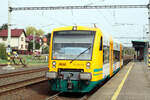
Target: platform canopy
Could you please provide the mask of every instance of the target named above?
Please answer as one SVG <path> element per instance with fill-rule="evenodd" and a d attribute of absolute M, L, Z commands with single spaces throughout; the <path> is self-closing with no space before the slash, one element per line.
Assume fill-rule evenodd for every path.
<path fill-rule="evenodd" d="M 132 41 L 132 44 L 136 51 L 137 50 L 138 50 L 142 48 L 145 48 L 146 44 L 147 46 L 148 41 Z"/>

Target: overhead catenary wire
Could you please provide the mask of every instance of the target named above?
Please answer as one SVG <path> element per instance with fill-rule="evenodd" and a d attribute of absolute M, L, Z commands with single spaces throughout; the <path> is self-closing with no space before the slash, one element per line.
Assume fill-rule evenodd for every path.
<path fill-rule="evenodd" d="M 113 9 L 128 8 L 149 8 L 149 5 L 102 5 L 100 6 L 57 6 L 43 7 L 13 7 L 10 9 L 14 11 L 29 10 L 66 10 L 73 9 L 71 10 L 76 9 Z"/>

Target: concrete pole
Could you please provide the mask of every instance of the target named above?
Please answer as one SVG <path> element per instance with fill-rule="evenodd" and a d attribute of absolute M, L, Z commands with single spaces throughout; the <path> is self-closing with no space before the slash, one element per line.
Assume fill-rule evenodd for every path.
<path fill-rule="evenodd" d="M 11 12 L 10 5 L 10 1 L 8 0 L 8 48 L 10 46 L 11 40 Z"/>
<path fill-rule="evenodd" d="M 149 20 L 149 46 L 150 44 L 150 0 L 149 1 L 148 8 L 149 12 L 148 10 Z"/>
<path fill-rule="evenodd" d="M 150 46 L 150 0 L 149 1 L 148 7 L 148 11 L 149 19 L 148 17 L 149 23 L 149 38 L 148 39 L 149 43 L 148 46 L 149 44 L 148 49 L 148 58 L 147 63 L 148 61 L 148 65 L 150 68 L 150 60 L 149 62 L 150 58 L 150 54 L 149 56 L 150 52 L 150 48 L 149 50 Z"/>
<path fill-rule="evenodd" d="M 7 53 L 8 58 L 7 56 L 8 62 L 8 66 L 2 68 L 8 70 L 13 70 L 16 68 L 10 65 L 10 62 L 11 58 L 10 60 L 11 52 L 11 14 L 10 1 L 8 0 L 8 42 L 7 40 L 8 43 L 7 44 L 8 46 L 6 51 Z"/>

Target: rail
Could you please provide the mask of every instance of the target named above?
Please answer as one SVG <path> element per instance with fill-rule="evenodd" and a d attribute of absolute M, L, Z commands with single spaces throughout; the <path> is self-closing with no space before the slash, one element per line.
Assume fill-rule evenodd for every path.
<path fill-rule="evenodd" d="M 25 86 L 33 84 L 47 80 L 45 77 L 45 72 L 48 71 L 48 68 L 41 68 L 37 69 L 34 69 L 23 71 L 8 73 L 4 74 L 0 74 L 0 93 L 2 93 L 10 91 L 18 88 L 25 87 Z"/>

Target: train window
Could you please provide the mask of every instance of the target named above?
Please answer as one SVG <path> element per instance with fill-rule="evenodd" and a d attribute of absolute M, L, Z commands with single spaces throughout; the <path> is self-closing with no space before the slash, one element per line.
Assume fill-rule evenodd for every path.
<path fill-rule="evenodd" d="M 99 49 L 101 52 L 103 45 L 103 38 L 101 36 L 100 43 L 100 49 Z"/>
<path fill-rule="evenodd" d="M 104 63 L 109 63 L 109 47 L 107 46 L 102 47 L 104 48 L 103 51 L 103 63 L 106 64 Z"/>
<path fill-rule="evenodd" d="M 91 60 L 92 58 L 92 51 L 94 38 L 95 36 L 95 32 L 93 31 L 61 31 L 57 32 L 54 32 L 53 41 L 52 55 L 52 59 L 67 60 L 71 60 L 75 59 L 78 60 Z"/>
<path fill-rule="evenodd" d="M 116 62 L 120 61 L 120 51 L 118 51 L 114 50 L 113 52 L 114 56 L 113 59 L 114 57 L 114 62 Z"/>

